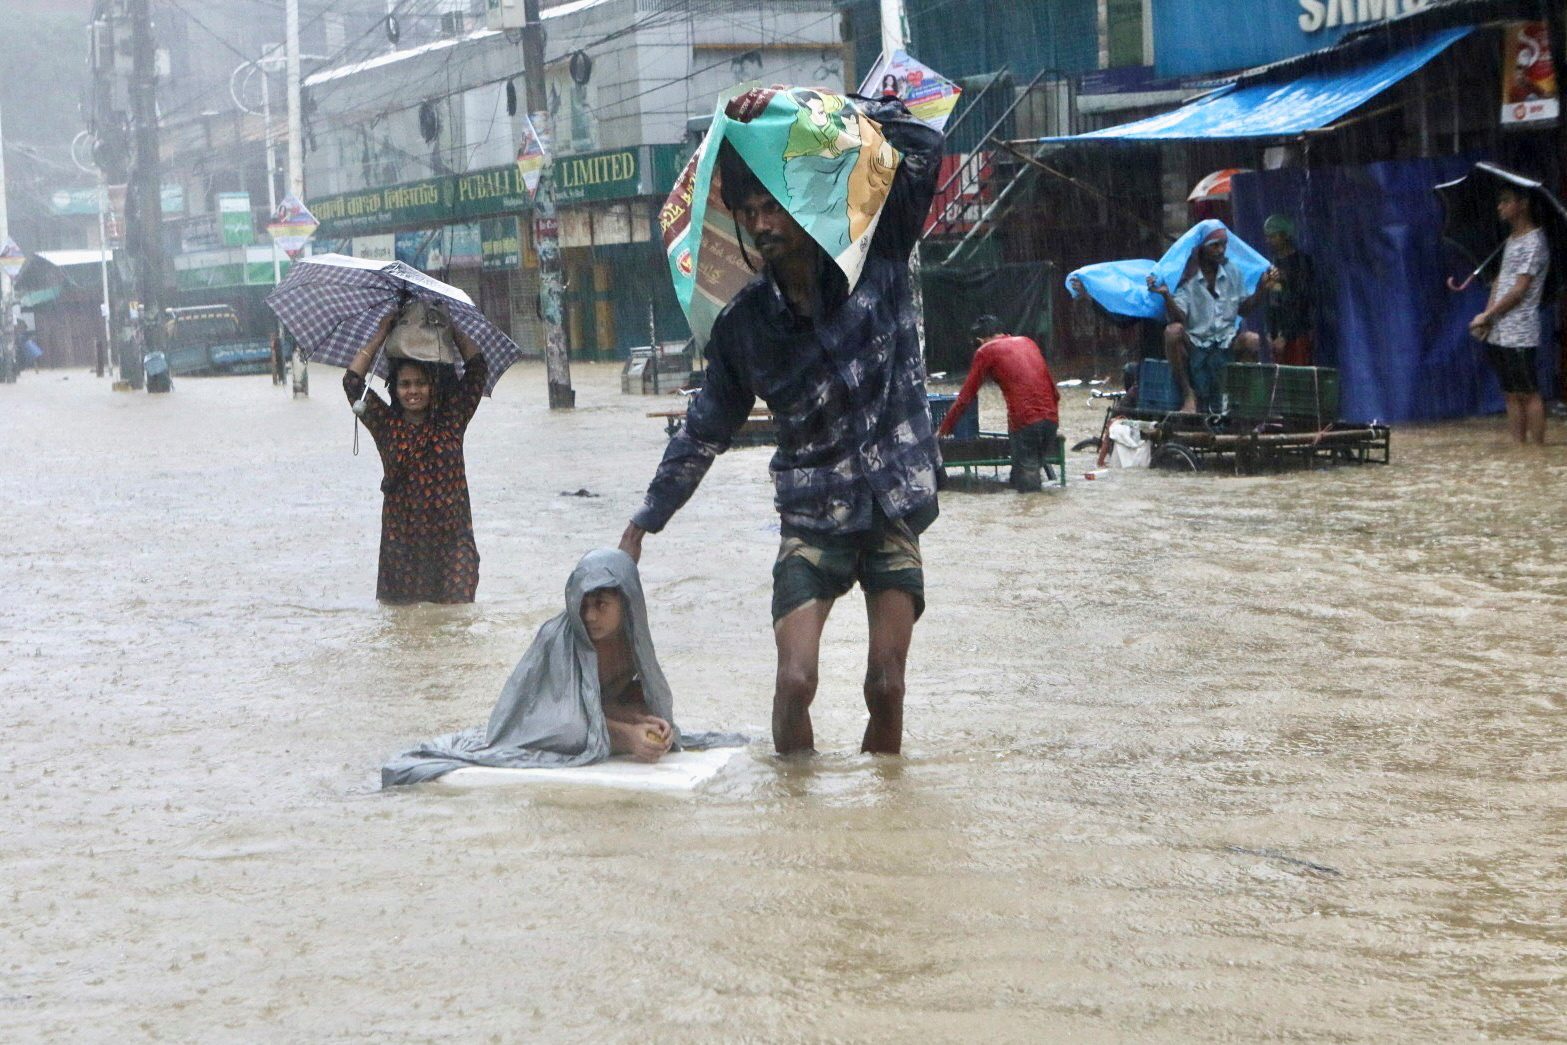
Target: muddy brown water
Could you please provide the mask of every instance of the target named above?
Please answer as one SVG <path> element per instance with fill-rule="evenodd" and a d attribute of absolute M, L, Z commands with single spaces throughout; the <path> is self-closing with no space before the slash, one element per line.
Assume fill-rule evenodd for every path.
<path fill-rule="evenodd" d="M 536 626 L 560 610 L 564 578 L 582 550 L 615 541 L 665 441 L 650 399 L 621 396 L 613 367 L 577 366 L 578 411 L 551 415 L 539 366 L 523 365 L 481 407 L 467 444 L 483 579 L 473 607 L 380 608 L 373 599 L 379 504 L 375 453 L 350 454 L 351 420 L 332 370 L 316 368 L 312 398 L 295 402 L 264 377 L 181 381 L 171 396 L 116 394 L 88 374 L 46 372 L 1 389 L 0 654 L 5 747 L 0 755 L 0 1037 L 9 1040 L 301 1040 L 1544 1041 L 1567 1037 L 1567 926 L 1564 921 L 1567 556 L 1561 536 L 1567 453 L 1559 426 L 1544 451 L 1509 450 L 1494 419 L 1395 431 L 1393 465 L 1260 477 L 1119 473 L 1086 483 L 1079 454 L 1064 492 L 950 494 L 925 542 L 930 609 L 915 633 L 904 759 L 859 756 L 864 615 L 857 595 L 838 605 L 825 638 L 815 761 L 780 764 L 769 755 L 769 569 L 777 539 L 764 448 L 731 452 L 643 559 L 655 636 L 687 728 L 746 728 L 758 739 L 740 765 L 692 798 L 617 796 L 558 789 L 380 793 L 378 762 L 413 739 L 480 721 Z M 1098 426 L 1081 389 L 1066 392 L 1067 432 L 1075 440 Z"/>

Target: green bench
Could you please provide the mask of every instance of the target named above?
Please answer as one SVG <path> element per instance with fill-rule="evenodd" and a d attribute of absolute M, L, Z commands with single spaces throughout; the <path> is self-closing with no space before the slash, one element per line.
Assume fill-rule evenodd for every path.
<path fill-rule="evenodd" d="M 968 479 L 980 468 L 991 468 L 998 477 L 1000 468 L 1011 467 L 1010 441 L 1006 433 L 981 432 L 977 439 L 962 440 L 949 438 L 940 440 L 944 466 L 948 468 L 961 468 Z M 1044 460 L 1045 477 L 1061 487 L 1066 487 L 1066 438 L 1058 432 L 1052 453 L 1047 453 Z"/>

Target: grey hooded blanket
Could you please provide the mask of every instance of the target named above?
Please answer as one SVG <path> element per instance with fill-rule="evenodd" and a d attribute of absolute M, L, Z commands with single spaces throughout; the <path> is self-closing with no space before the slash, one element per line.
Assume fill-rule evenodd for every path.
<path fill-rule="evenodd" d="M 421 783 L 467 765 L 513 768 L 564 767 L 592 764 L 610 757 L 610 743 L 599 686 L 597 654 L 579 614 L 584 595 L 592 591 L 612 587 L 624 595 L 626 628 L 648 711 L 670 723 L 678 739 L 675 750 L 742 745 L 748 738 L 734 734 L 680 734 L 673 715 L 671 691 L 656 658 L 637 566 L 628 555 L 616 549 L 599 549 L 586 554 L 567 579 L 565 611 L 544 624 L 506 682 L 486 726 L 438 737 L 391 759 L 382 769 L 382 787 Z"/>

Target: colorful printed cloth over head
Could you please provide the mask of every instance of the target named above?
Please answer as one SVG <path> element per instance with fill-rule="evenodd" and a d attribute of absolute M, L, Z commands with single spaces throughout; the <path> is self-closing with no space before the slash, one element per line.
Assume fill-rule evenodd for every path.
<path fill-rule="evenodd" d="M 716 109 L 709 133 L 677 181 L 659 216 L 663 239 L 677 295 L 699 346 L 705 344 L 717 313 L 755 276 L 756 251 L 748 242 L 742 247 L 737 223 L 721 200 L 718 155 L 721 144 L 727 140 L 767 189 L 841 269 L 851 289 L 857 284 L 901 156 L 887 141 L 878 124 L 862 113 L 851 99 L 825 89 L 777 86 L 748 93 Z"/>

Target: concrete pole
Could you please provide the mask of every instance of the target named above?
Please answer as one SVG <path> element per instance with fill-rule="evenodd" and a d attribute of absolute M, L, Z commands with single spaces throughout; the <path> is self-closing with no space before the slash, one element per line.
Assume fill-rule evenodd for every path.
<path fill-rule="evenodd" d="M 0 382 L 9 383 L 16 381 L 18 369 L 14 332 L 12 281 L 8 274 L 0 273 L 0 322 L 0 371 Z M 8 211 L 5 177 L 3 121 L 0 121 L 0 244 L 4 243 L 9 234 Z"/>
<path fill-rule="evenodd" d="M 286 19 L 287 100 L 289 125 L 288 150 L 288 175 L 289 193 L 301 201 L 305 199 L 301 102 L 300 31 L 299 0 L 286 0 Z M 290 355 L 290 363 L 292 390 L 295 397 L 309 396 L 309 384 L 307 363 L 295 342 Z"/>
<path fill-rule="evenodd" d="M 127 11 L 131 23 L 133 60 L 132 105 L 135 144 L 131 194 L 134 199 L 137 219 L 131 246 L 137 266 L 137 288 L 141 308 L 138 327 L 142 335 L 140 346 L 130 346 L 122 355 L 121 379 L 138 389 L 144 385 L 144 354 L 163 349 L 161 310 L 165 271 L 165 257 L 162 234 L 161 167 L 157 105 L 157 68 L 150 0 L 128 0 Z"/>
<path fill-rule="evenodd" d="M 268 74 L 264 66 L 257 62 L 256 69 L 261 74 L 265 151 L 267 170 L 267 198 L 269 215 L 276 212 L 277 204 L 275 183 L 276 171 L 276 151 L 273 131 Z M 274 287 L 281 282 L 280 253 L 275 242 L 271 243 L 271 254 L 274 272 Z"/>
<path fill-rule="evenodd" d="M 544 42 L 539 0 L 524 0 L 525 27 L 523 40 L 526 105 L 537 131 L 549 145 L 533 210 L 534 245 L 540 271 L 540 310 L 546 329 L 546 357 L 549 405 L 551 409 L 574 409 L 575 397 L 571 384 L 569 356 L 562 319 L 563 286 L 558 223 L 553 195 L 553 154 L 555 149 L 553 129 L 550 125 L 545 78 Z"/>
<path fill-rule="evenodd" d="M 880 0 L 881 30 L 882 51 L 889 60 L 895 50 L 907 50 L 907 30 L 903 0 Z M 925 357 L 926 344 L 923 308 L 922 265 L 919 245 L 917 239 L 909 260 L 910 287 L 916 320 L 916 329 L 921 358 Z"/>

